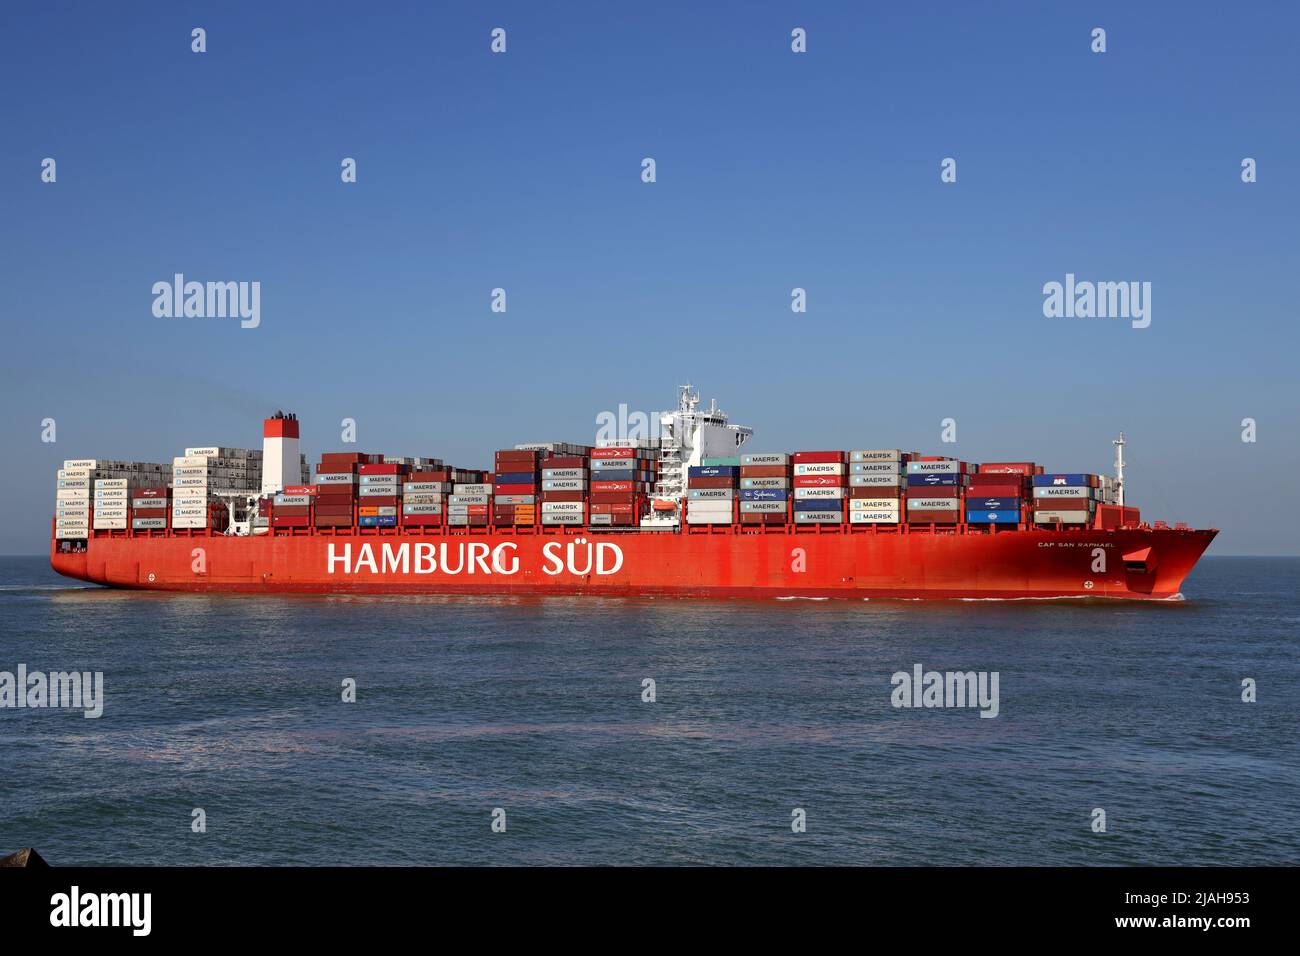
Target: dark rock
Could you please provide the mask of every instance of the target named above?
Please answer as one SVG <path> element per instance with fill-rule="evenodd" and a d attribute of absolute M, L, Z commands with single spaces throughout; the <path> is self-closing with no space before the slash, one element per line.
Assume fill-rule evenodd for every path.
<path fill-rule="evenodd" d="M 9 867 L 48 868 L 49 864 L 32 848 L 25 848 L 4 857 L 0 857 L 0 868 Z"/>

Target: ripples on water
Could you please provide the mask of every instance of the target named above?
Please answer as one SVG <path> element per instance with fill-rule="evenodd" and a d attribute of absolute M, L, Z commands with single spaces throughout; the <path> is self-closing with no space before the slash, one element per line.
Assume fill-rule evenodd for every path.
<path fill-rule="evenodd" d="M 41 559 L 0 559 L 0 670 L 103 670 L 107 702 L 99 721 L 72 712 L 0 710 L 0 852 L 32 844 L 55 863 L 226 864 L 734 863 L 739 864 L 1294 864 L 1300 856 L 1297 627 L 1300 622 L 1300 560 L 1209 558 L 1187 580 L 1188 601 L 1144 605 L 1078 602 L 702 601 L 414 596 L 262 598 L 118 592 L 63 583 Z M 890 706 L 890 675 L 919 663 L 929 670 L 999 671 L 1001 716 L 981 720 L 976 710 L 901 710 Z M 1088 827 L 1093 807 L 1105 808 L 1110 832 L 1095 836 Z M 1259 681 L 1259 703 L 1240 703 L 1242 677 Z M 189 832 L 192 808 L 207 811 L 208 834 Z M 493 807 L 507 810 L 508 833 L 489 831 Z M 345 677 L 358 681 L 358 703 L 339 702 Z M 791 833 L 791 809 L 807 810 L 808 832 Z M 657 703 L 641 702 L 644 678 L 656 680 Z"/>

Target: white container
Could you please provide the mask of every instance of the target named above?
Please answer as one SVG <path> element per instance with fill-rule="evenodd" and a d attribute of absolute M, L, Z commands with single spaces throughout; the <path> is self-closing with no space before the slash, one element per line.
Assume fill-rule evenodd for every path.
<path fill-rule="evenodd" d="M 785 513 L 787 509 L 786 502 L 780 501 L 742 501 L 740 505 L 740 509 L 742 513 Z"/>
<path fill-rule="evenodd" d="M 73 528 L 56 528 L 55 537 L 59 540 L 76 540 L 88 538 L 88 528 L 75 529 Z"/>
<path fill-rule="evenodd" d="M 1033 488 L 1035 498 L 1093 498 L 1093 488 L 1086 486 L 1043 486 Z"/>
<path fill-rule="evenodd" d="M 687 514 L 720 514 L 730 516 L 733 512 L 733 501 L 702 500 L 704 501 L 688 501 L 687 508 Z"/>
<path fill-rule="evenodd" d="M 876 449 L 874 450 L 850 450 L 850 462 L 902 462 L 902 450 L 894 449 Z"/>
<path fill-rule="evenodd" d="M 896 524 L 900 522 L 899 511 L 895 510 L 859 510 L 851 511 L 849 518 L 851 524 Z"/>
<path fill-rule="evenodd" d="M 899 500 L 895 498 L 874 498 L 870 499 L 850 499 L 850 511 L 891 512 L 896 518 L 901 511 Z"/>
<path fill-rule="evenodd" d="M 208 524 L 206 516 L 202 517 L 176 517 L 174 516 L 172 520 L 172 527 L 180 529 L 199 529 L 206 528 Z"/>
<path fill-rule="evenodd" d="M 552 513 L 574 513 L 581 514 L 585 508 L 583 502 L 542 502 L 541 507 L 543 514 Z"/>
<path fill-rule="evenodd" d="M 694 509 L 689 509 L 687 513 L 686 518 L 688 524 L 731 524 L 731 512 L 722 513 L 706 512 L 699 512 Z"/>
<path fill-rule="evenodd" d="M 129 486 L 126 479 L 95 479 L 95 489 L 125 489 Z"/>
<path fill-rule="evenodd" d="M 845 495 L 845 488 L 841 487 L 795 487 L 794 492 L 794 497 L 799 500 L 822 499 L 842 499 Z"/>
<path fill-rule="evenodd" d="M 70 488 L 59 488 L 56 492 L 56 499 L 69 500 L 89 501 L 91 496 L 88 488 L 82 488 L 78 489 Z"/>
<path fill-rule="evenodd" d="M 469 496 L 477 495 L 488 496 L 492 494 L 493 485 L 489 483 L 457 483 L 453 490 L 456 496 L 462 495 Z"/>
<path fill-rule="evenodd" d="M 1059 520 L 1063 524 L 1088 524 L 1093 516 L 1090 511 L 1070 511 L 1034 510 L 1034 523 L 1054 523 Z"/>
<path fill-rule="evenodd" d="M 179 456 L 174 458 L 172 463 L 174 469 L 179 468 L 199 466 L 206 466 L 208 463 L 208 458 L 204 456 Z"/>
<path fill-rule="evenodd" d="M 66 470 L 74 469 L 81 470 L 93 470 L 97 468 L 98 464 L 97 460 L 91 459 L 75 459 L 73 460 L 65 460 L 62 467 Z"/>
<path fill-rule="evenodd" d="M 127 527 L 127 520 L 126 516 L 109 518 L 98 516 L 94 517 L 93 526 L 94 530 L 125 530 Z"/>
<path fill-rule="evenodd" d="M 930 510 L 959 511 L 960 498 L 920 498 L 908 497 L 907 502 L 907 510 Z"/>
<path fill-rule="evenodd" d="M 547 525 L 571 525 L 583 523 L 583 515 L 580 513 L 573 514 L 567 513 L 546 513 L 542 515 L 542 524 Z"/>
<path fill-rule="evenodd" d="M 92 469 L 59 469 L 56 474 L 56 479 L 60 481 L 66 480 L 85 479 L 89 479 L 92 473 Z"/>
<path fill-rule="evenodd" d="M 789 455 L 784 453 L 757 453 L 741 455 L 741 467 L 756 466 L 785 465 L 789 463 Z"/>

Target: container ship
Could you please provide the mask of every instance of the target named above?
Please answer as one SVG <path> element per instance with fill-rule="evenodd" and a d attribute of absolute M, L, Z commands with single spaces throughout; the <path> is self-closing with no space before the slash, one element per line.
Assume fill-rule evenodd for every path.
<path fill-rule="evenodd" d="M 592 444 L 530 442 L 495 452 L 492 471 L 453 467 L 440 459 L 345 452 L 323 453 L 312 470 L 300 451 L 298 417 L 280 411 L 264 421 L 262 448 L 188 447 L 170 463 L 69 459 L 58 472 L 50 562 L 63 575 L 112 587 L 193 592 L 316 593 L 562 594 L 847 599 L 1180 599 L 1183 580 L 1218 532 L 1142 521 L 1139 509 L 1124 503 L 1123 434 L 1116 441 L 1116 474 L 1055 473 L 1031 461 L 977 462 L 888 448 L 751 453 L 752 429 L 733 424 L 714 402 L 703 408 L 697 390 L 682 386 L 676 407 L 644 422 L 653 437 L 599 438 Z"/>

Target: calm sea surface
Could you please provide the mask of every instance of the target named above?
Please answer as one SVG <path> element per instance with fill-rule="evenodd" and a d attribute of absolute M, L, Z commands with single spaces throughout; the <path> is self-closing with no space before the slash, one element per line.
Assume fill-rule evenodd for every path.
<path fill-rule="evenodd" d="M 1300 853 L 1300 559 L 1206 558 L 1185 584 L 1186 602 L 1143 605 L 1052 602 L 873 602 L 191 596 L 135 593 L 83 587 L 53 574 L 44 558 L 0 558 L 0 671 L 103 671 L 106 704 L 99 720 L 68 710 L 0 709 L 0 854 L 32 844 L 53 864 L 1297 864 Z M 919 663 L 927 670 L 998 671 L 1000 715 L 983 720 L 975 709 L 904 709 L 891 707 L 891 675 Z M 1258 703 L 1241 702 L 1241 681 L 1258 683 Z M 345 677 L 357 681 L 357 703 L 340 700 Z M 1107 833 L 1090 830 L 1093 808 L 1106 811 Z M 195 807 L 206 812 L 207 833 L 190 832 Z M 806 811 L 807 832 L 791 832 L 794 809 Z M 491 832 L 494 807 L 505 811 L 506 833 Z M 655 680 L 656 702 L 641 700 L 646 678 Z"/>

